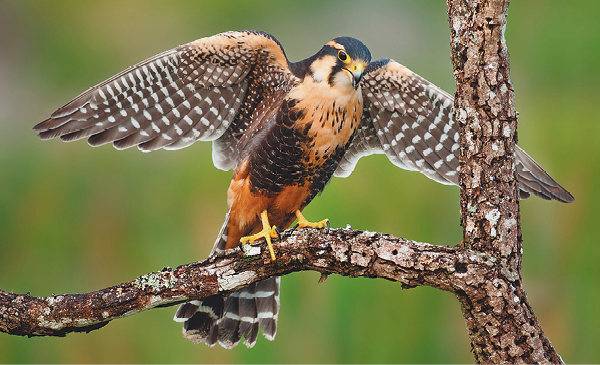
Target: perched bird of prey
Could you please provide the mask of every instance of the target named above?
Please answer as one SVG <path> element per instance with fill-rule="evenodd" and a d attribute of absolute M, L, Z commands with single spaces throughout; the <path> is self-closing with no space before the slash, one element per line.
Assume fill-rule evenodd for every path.
<path fill-rule="evenodd" d="M 325 186 L 332 176 L 348 177 L 360 157 L 383 152 L 398 167 L 418 171 L 443 184 L 458 184 L 459 148 L 458 128 L 452 119 L 453 97 L 390 58 L 372 62 L 368 48 L 358 40 L 348 37 L 334 38 L 313 56 L 294 64 L 288 60 L 280 43 L 271 35 L 258 31 L 234 31 L 200 39 L 154 56 L 91 88 L 58 110 L 34 128 L 44 140 L 59 137 L 65 142 L 86 138 L 92 147 L 112 143 L 118 150 L 136 146 L 143 151 L 184 148 L 198 141 L 212 141 L 214 166 L 224 170 L 234 169 L 227 195 L 229 209 L 211 255 L 264 237 L 275 261 L 271 239 L 277 237 L 276 229 L 286 229 L 297 219 L 300 227 L 322 227 L 329 224 L 326 220 L 311 224 L 300 213 Z M 183 335 L 192 341 L 232 348 L 244 337 L 248 348 L 256 343 L 259 327 L 270 341 L 275 337 L 279 306 L 279 277 L 272 277 L 225 297 L 218 296 L 182 304 L 173 319 L 183 323 Z M 514 147 L 521 199 L 533 194 L 542 198 L 570 202 L 574 199 L 519 147 Z"/>

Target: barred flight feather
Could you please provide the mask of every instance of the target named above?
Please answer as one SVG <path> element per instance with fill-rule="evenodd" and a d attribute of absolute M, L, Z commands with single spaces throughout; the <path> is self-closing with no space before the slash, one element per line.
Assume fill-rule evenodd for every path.
<path fill-rule="evenodd" d="M 363 116 L 372 122 L 374 129 L 364 130 L 361 137 L 351 143 L 348 150 L 352 153 L 353 158 L 345 158 L 336 172 L 336 176 L 347 176 L 356 162 L 360 156 L 376 153 L 384 153 L 395 165 L 408 170 L 415 170 L 440 183 L 458 185 L 459 149 L 459 138 L 458 127 L 452 118 L 454 99 L 450 95 L 395 61 L 388 59 L 382 59 L 370 63 L 361 81 L 365 112 Z M 515 158 L 521 198 L 527 198 L 531 193 L 544 199 L 553 199 L 564 202 L 573 202 L 573 197 L 553 179 L 532 159 L 516 145 Z M 369 130 L 379 140 L 380 145 L 364 145 L 363 140 L 367 138 L 363 133 Z"/>
<path fill-rule="evenodd" d="M 88 144 L 95 146 L 111 143 L 120 150 L 137 145 L 143 152 L 160 148 L 175 149 L 186 147 L 199 140 L 215 140 L 221 137 L 237 115 L 245 99 L 249 84 L 246 80 L 255 69 L 253 63 L 258 59 L 254 54 L 257 50 L 242 44 L 230 47 L 228 53 L 204 43 L 192 42 L 148 59 L 91 88 L 52 114 L 50 118 L 33 127 L 42 139 L 60 138 L 67 142 L 89 137 Z M 270 78 L 282 80 L 279 75 Z M 239 36 L 249 36 L 240 32 Z M 237 125 L 246 127 L 247 123 Z M 254 104 L 254 100 L 249 100 L 250 104 Z"/>

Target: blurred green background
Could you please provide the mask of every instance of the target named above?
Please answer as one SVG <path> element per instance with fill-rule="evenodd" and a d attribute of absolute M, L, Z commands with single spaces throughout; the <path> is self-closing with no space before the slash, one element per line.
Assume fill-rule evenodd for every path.
<path fill-rule="evenodd" d="M 209 143 L 199 143 L 180 151 L 158 151 L 146 155 L 135 149 L 120 152 L 109 146 L 91 148 L 84 142 L 39 141 L 31 128 L 85 89 L 148 57 L 194 39 L 229 30 L 260 29 L 277 36 L 293 62 L 308 57 L 335 36 L 356 36 L 369 46 L 374 58 L 392 57 L 451 93 L 455 92 L 449 53 L 449 33 L 445 2 L 441 1 L 197 1 L 0 1 L 0 289 L 39 296 L 91 291 L 130 280 L 146 273 L 203 259 L 209 253 L 226 211 L 226 191 L 231 174 L 213 168 Z M 522 227 L 524 240 L 523 277 L 529 299 L 545 331 L 566 363 L 600 363 L 600 295 L 599 192 L 592 189 L 600 176 L 599 123 L 600 47 L 600 1 L 514 1 L 510 6 L 506 35 L 511 56 L 511 72 L 520 119 L 520 144 L 577 198 L 569 205 L 532 198 L 522 203 Z M 427 288 L 401 290 L 400 285 L 380 280 L 333 276 L 318 285 L 319 273 L 305 272 L 283 277 L 279 329 L 275 342 L 260 338 L 253 350 L 241 345 L 233 350 L 196 345 L 180 337 L 181 325 L 172 321 L 175 308 L 158 309 L 112 322 L 102 330 L 59 338 L 22 338 L 0 334 L 0 362 L 95 363 L 324 363 L 473 362 L 459 304 L 451 294 Z M 363 158 L 349 179 L 336 178 L 304 212 L 311 219 L 330 218 L 333 226 L 384 232 L 411 239 L 445 245 L 460 243 L 458 188 L 439 185 L 416 173 L 397 169 L 382 156 Z"/>

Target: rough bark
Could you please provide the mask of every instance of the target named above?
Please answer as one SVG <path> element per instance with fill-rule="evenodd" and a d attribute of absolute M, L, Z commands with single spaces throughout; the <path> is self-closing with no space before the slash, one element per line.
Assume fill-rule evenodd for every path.
<path fill-rule="evenodd" d="M 48 297 L 35 297 L 28 294 L 14 294 L 0 291 L 0 331 L 15 335 L 32 336 L 63 336 L 70 332 L 88 332 L 102 327 L 111 320 L 124 317 L 159 306 L 170 306 L 187 300 L 200 299 L 217 294 L 225 295 L 240 288 L 273 275 L 284 275 L 295 271 L 314 270 L 326 275 L 333 273 L 353 277 L 381 278 L 402 283 L 405 288 L 425 285 L 452 292 L 458 295 L 476 298 L 485 296 L 488 280 L 497 276 L 502 269 L 494 257 L 461 247 L 439 246 L 411 241 L 383 234 L 345 229 L 333 229 L 328 233 L 312 230 L 300 230 L 291 235 L 284 233 L 284 241 L 274 246 L 277 260 L 273 262 L 266 247 L 260 245 L 244 246 L 244 251 L 230 250 L 219 256 L 173 269 L 169 268 L 142 276 L 133 281 L 85 294 L 65 294 Z"/>
<path fill-rule="evenodd" d="M 461 302 L 475 360 L 481 363 L 499 362 L 518 363 L 563 363 L 544 333 L 528 301 L 522 285 L 521 272 L 522 244 L 518 187 L 515 175 L 513 151 L 517 138 L 517 114 L 514 107 L 514 94 L 509 72 L 509 56 L 504 35 L 509 0 L 447 0 L 451 33 L 452 61 L 457 85 L 454 116 L 459 126 L 461 138 L 461 166 L 459 175 L 464 246 L 496 258 L 501 270 L 485 284 L 484 296 L 456 295 Z"/>

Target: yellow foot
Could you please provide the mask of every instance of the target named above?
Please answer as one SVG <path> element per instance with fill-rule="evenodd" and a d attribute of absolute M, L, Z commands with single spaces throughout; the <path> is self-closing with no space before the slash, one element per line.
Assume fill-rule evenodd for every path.
<path fill-rule="evenodd" d="M 276 259 L 273 247 L 271 242 L 271 238 L 276 238 L 280 236 L 275 226 L 270 227 L 266 210 L 261 213 L 261 218 L 263 226 L 263 229 L 259 232 L 251 236 L 248 236 L 241 238 L 241 244 L 250 244 L 257 240 L 261 238 L 265 238 L 272 260 L 275 261 Z"/>
<path fill-rule="evenodd" d="M 295 212 L 298 221 L 296 225 L 292 228 L 292 232 L 293 231 L 298 228 L 320 228 L 327 227 L 328 231 L 330 227 L 330 223 L 328 219 L 325 219 L 321 221 L 317 222 L 310 222 L 304 217 L 300 211 L 301 210 L 297 210 L 296 213 Z"/>

